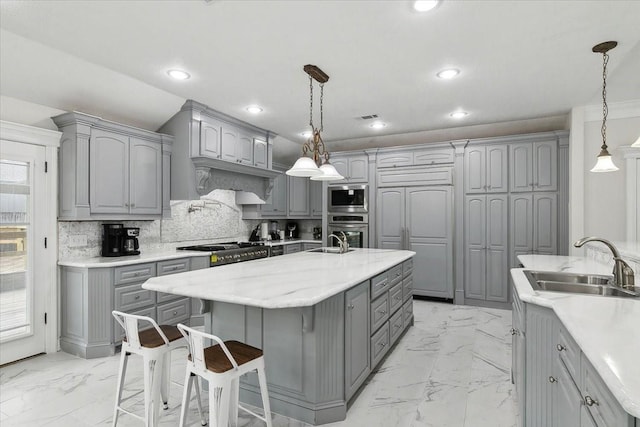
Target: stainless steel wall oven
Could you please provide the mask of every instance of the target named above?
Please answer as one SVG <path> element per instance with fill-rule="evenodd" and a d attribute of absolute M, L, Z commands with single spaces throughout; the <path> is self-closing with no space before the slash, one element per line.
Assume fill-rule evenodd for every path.
<path fill-rule="evenodd" d="M 369 247 L 368 238 L 369 231 L 368 222 L 368 215 L 359 213 L 329 213 L 328 218 L 328 234 L 335 234 L 341 236 L 341 232 L 346 234 L 349 246 L 357 248 L 365 248 Z M 326 243 L 331 246 L 337 246 L 338 244 L 336 240 L 332 238 Z"/>

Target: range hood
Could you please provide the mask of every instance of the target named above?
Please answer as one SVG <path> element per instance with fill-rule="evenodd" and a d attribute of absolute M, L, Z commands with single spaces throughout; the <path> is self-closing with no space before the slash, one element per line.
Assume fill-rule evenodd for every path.
<path fill-rule="evenodd" d="M 237 190 L 235 194 L 235 201 L 237 205 L 252 205 L 265 204 L 266 202 L 259 197 L 253 192 Z"/>

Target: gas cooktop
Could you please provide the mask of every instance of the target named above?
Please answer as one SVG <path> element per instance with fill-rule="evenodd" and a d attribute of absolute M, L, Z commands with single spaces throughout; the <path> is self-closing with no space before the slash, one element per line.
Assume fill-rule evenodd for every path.
<path fill-rule="evenodd" d="M 215 243 L 182 247 L 175 248 L 178 250 L 186 250 L 211 252 L 210 261 L 210 267 L 246 261 L 268 257 L 268 249 L 262 242 L 228 242 L 226 243 Z"/>

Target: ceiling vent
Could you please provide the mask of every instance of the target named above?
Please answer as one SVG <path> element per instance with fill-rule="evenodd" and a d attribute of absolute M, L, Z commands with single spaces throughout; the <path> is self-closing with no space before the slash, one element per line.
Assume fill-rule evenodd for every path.
<path fill-rule="evenodd" d="M 366 115 L 359 117 L 363 120 L 370 120 L 378 118 L 378 115 L 376 114 L 372 114 L 370 115 Z"/>

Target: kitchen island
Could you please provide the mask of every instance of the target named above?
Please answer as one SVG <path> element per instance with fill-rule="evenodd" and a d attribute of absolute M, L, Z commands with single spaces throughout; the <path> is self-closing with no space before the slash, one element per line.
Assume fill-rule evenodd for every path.
<path fill-rule="evenodd" d="M 201 299 L 206 316 L 205 329 L 226 340 L 235 339 L 263 349 L 272 411 L 315 425 L 344 420 L 346 416 L 347 403 L 413 320 L 412 307 L 412 276 L 414 252 L 371 249 L 355 249 L 345 254 L 303 252 L 282 257 L 269 258 L 150 279 L 143 285 L 145 289 Z M 261 407 L 257 377 L 248 375 L 241 385 L 240 400 Z"/>

